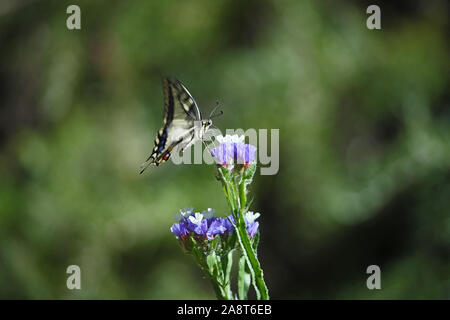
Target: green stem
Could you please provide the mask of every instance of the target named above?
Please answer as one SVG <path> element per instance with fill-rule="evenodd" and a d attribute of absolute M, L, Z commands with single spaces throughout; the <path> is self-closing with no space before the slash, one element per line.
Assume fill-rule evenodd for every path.
<path fill-rule="evenodd" d="M 213 289 L 215 293 L 218 300 L 232 300 L 232 294 L 229 285 L 227 285 L 223 286 L 218 280 L 217 276 L 212 273 L 211 272 L 207 264 L 200 264 L 201 269 L 207 274 L 213 287 Z"/>
<path fill-rule="evenodd" d="M 234 217 L 236 220 L 236 226 L 239 243 L 246 259 L 252 276 L 252 283 L 255 289 L 258 300 L 269 300 L 268 290 L 263 277 L 263 271 L 258 260 L 255 252 L 253 249 L 246 227 L 244 216 L 246 209 L 246 203 L 247 199 L 246 194 L 246 188 L 244 182 L 241 182 L 238 187 L 233 183 L 231 184 L 231 188 L 234 192 L 233 193 L 236 197 L 239 193 L 239 204 L 234 212 Z"/>
<path fill-rule="evenodd" d="M 216 280 L 213 276 L 209 275 L 210 279 L 211 282 L 217 298 L 219 300 L 229 300 L 231 299 L 227 296 L 227 292 L 218 284 Z"/>
<path fill-rule="evenodd" d="M 220 169 L 219 170 L 224 186 L 225 193 L 230 205 L 235 221 L 235 226 L 236 232 L 241 249 L 248 265 L 252 280 L 252 284 L 255 290 L 258 300 L 268 300 L 269 298 L 268 290 L 264 280 L 262 268 L 257 258 L 256 253 L 251 244 L 249 236 L 247 232 L 244 218 L 244 214 L 246 213 L 247 198 L 246 181 L 242 178 L 239 183 L 236 183 L 231 175 L 228 180 Z"/>
<path fill-rule="evenodd" d="M 218 300 L 230 300 L 227 294 L 227 292 L 222 289 L 215 276 L 210 272 L 209 268 L 206 263 L 204 264 L 199 262 L 200 268 L 207 274 L 209 278 L 216 296 Z"/>
<path fill-rule="evenodd" d="M 247 232 L 244 217 L 246 210 L 247 198 L 246 193 L 247 193 L 245 181 L 241 181 L 239 185 L 240 206 L 240 212 L 239 216 L 240 222 L 240 231 L 242 238 L 242 243 L 246 251 L 246 255 L 247 261 L 251 266 L 254 271 L 254 274 L 256 285 L 260 293 L 262 300 L 269 300 L 268 290 L 263 277 L 263 271 L 257 258 L 256 253 L 251 244 L 249 236 Z"/>
<path fill-rule="evenodd" d="M 241 213 L 238 218 L 242 220 L 237 226 L 238 230 L 238 239 L 247 261 L 252 277 L 252 283 L 255 289 L 257 295 L 257 299 L 265 300 L 269 300 L 268 290 L 263 277 L 263 272 L 259 262 L 253 249 L 247 232 L 245 226 L 245 221 L 243 221 L 243 215 Z M 242 229 L 242 222 L 244 223 Z"/>

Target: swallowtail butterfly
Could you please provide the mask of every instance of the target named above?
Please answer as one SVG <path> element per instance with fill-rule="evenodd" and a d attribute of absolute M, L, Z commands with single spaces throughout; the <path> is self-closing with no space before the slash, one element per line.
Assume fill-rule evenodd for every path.
<path fill-rule="evenodd" d="M 163 81 L 164 101 L 164 113 L 163 126 L 157 134 L 152 152 L 145 162 L 141 165 L 141 169 L 140 173 L 143 173 L 148 166 L 152 164 L 158 165 L 168 160 L 175 147 L 182 152 L 198 140 L 202 140 L 206 132 L 212 124 L 211 117 L 215 110 L 215 108 L 207 120 L 203 120 L 201 112 L 195 100 L 183 84 L 176 79 L 165 78 Z"/>

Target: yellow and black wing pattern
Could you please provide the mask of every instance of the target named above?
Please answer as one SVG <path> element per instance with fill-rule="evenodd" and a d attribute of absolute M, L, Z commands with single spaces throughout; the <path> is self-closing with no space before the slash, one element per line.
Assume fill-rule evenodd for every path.
<path fill-rule="evenodd" d="M 163 80 L 164 102 L 164 111 L 163 126 L 158 132 L 154 143 L 155 145 L 150 155 L 147 159 L 141 166 L 141 173 L 143 173 L 148 166 L 153 163 L 157 166 L 169 159 L 172 152 L 176 146 L 182 143 L 185 144 L 194 138 L 194 128 L 195 122 L 202 119 L 201 113 L 193 97 L 182 83 L 176 79 L 166 78 Z"/>

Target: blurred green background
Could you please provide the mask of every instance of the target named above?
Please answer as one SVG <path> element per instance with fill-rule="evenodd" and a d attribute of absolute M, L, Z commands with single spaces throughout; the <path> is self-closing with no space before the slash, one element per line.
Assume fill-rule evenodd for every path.
<path fill-rule="evenodd" d="M 286 1 L 264 0 L 242 1 L 35 1 L 1 0 L 0 5 L 0 155 L 0 298 L 53 299 L 91 298 L 96 299 L 214 299 L 213 291 L 192 258 L 184 254 L 169 229 L 179 209 L 193 205 L 199 211 L 213 206 L 221 216 L 229 212 L 219 184 L 214 178 L 214 166 L 165 164 L 140 175 L 137 170 L 152 148 L 154 137 L 162 122 L 162 76 L 174 76 L 184 82 L 207 115 L 218 99 L 226 113 L 214 122 L 220 128 L 280 128 L 280 170 L 276 176 L 257 176 L 252 187 L 253 210 L 261 212 L 260 260 L 273 299 L 315 298 L 368 299 L 450 299 L 450 166 L 449 3 L 445 1 L 414 1 L 376 2 L 381 8 L 382 30 L 367 30 L 366 25 L 368 1 Z M 66 267 L 72 263 L 81 266 L 82 290 L 66 289 Z M 372 264 L 380 265 L 382 291 L 366 289 L 366 267 Z M 81 9 L 81 30 L 66 29 L 66 7 L 77 3 Z"/>

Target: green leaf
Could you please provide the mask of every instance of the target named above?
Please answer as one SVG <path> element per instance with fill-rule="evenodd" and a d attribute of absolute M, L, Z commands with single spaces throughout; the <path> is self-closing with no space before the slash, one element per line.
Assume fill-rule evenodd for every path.
<path fill-rule="evenodd" d="M 253 180 L 254 175 L 257 167 L 256 162 L 252 162 L 244 172 L 243 177 L 244 182 L 246 185 L 250 184 Z"/>
<path fill-rule="evenodd" d="M 231 251 L 227 253 L 226 258 L 227 259 L 223 259 L 223 268 L 225 272 L 225 278 L 228 282 L 229 284 L 230 280 L 230 276 L 232 267 L 233 257 L 233 251 L 235 250 L 231 250 Z"/>
<path fill-rule="evenodd" d="M 235 250 L 231 250 L 224 256 L 222 260 L 222 264 L 224 272 L 224 281 L 225 285 L 224 289 L 227 293 L 228 296 L 232 298 L 233 294 L 231 290 L 231 273 L 233 261 L 233 251 Z"/>
<path fill-rule="evenodd" d="M 210 274 L 213 275 L 214 273 L 215 268 L 216 264 L 216 257 L 214 253 L 212 253 L 206 257 L 206 261 L 208 268 Z"/>
<path fill-rule="evenodd" d="M 249 209 L 251 205 L 253 202 L 253 198 L 251 198 L 251 199 L 247 201 L 245 208 L 245 212 L 249 211 Z"/>
<path fill-rule="evenodd" d="M 253 239 L 252 245 L 253 249 L 255 252 L 256 254 L 257 252 L 257 250 L 260 238 L 260 234 L 259 230 L 258 230 Z"/>
<path fill-rule="evenodd" d="M 240 260 L 239 261 L 238 282 L 238 291 L 239 299 L 242 300 L 246 300 L 251 281 L 251 277 L 249 273 L 245 256 L 241 256 Z"/>

